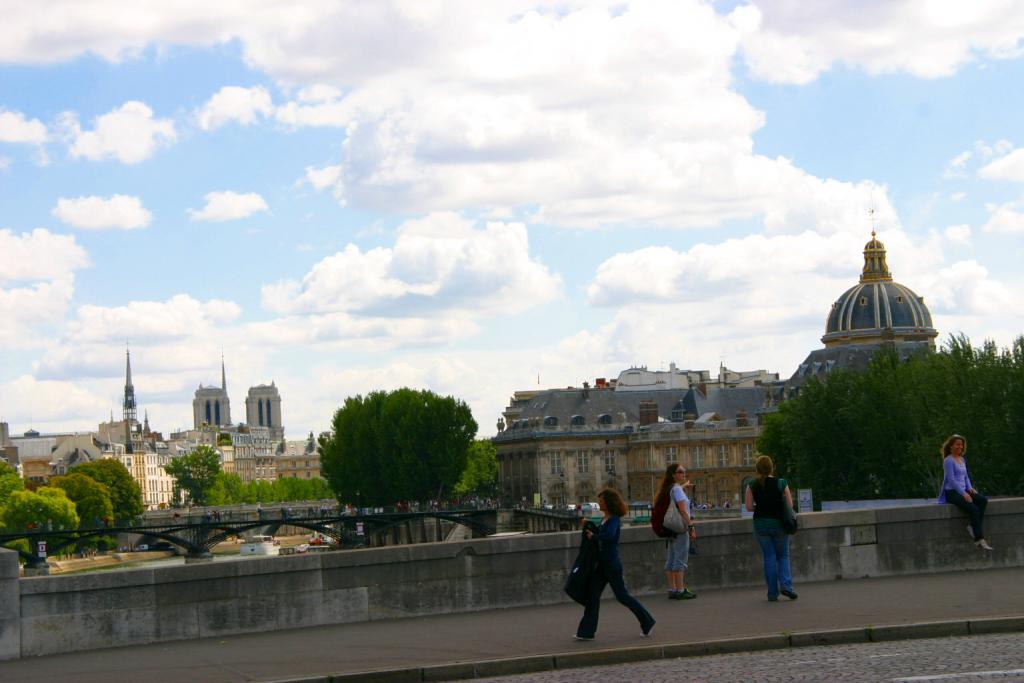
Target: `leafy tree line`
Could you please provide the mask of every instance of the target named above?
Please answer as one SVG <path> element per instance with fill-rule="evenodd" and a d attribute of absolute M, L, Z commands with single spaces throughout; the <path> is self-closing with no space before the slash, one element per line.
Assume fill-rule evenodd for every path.
<path fill-rule="evenodd" d="M 1010 349 L 1000 349 L 990 341 L 977 348 L 963 335 L 951 338 L 938 352 L 902 361 L 892 349 L 878 353 L 863 372 L 840 371 L 830 374 L 825 382 L 810 380 L 796 397 L 782 404 L 778 413 L 768 416 L 757 450 L 773 457 L 779 471 L 797 486 L 814 489 L 816 499 L 917 498 L 937 496 L 942 477 L 940 446 L 954 432 L 966 437 L 972 480 L 986 494 L 1024 495 L 1024 471 L 1019 462 L 1024 441 L 1024 336 L 1018 337 Z"/>
<path fill-rule="evenodd" d="M 208 500 L 210 505 L 225 505 L 264 502 L 268 503 L 333 499 L 333 493 L 323 478 L 306 479 L 292 478 L 280 478 L 272 482 L 265 481 L 243 482 L 237 474 L 220 472 L 216 478 L 210 490 Z"/>

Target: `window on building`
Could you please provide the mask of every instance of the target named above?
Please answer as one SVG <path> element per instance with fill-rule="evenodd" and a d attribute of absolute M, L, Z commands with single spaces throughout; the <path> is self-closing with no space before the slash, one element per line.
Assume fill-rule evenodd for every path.
<path fill-rule="evenodd" d="M 612 424 L 612 416 L 609 414 L 600 414 L 597 419 L 597 424 L 600 426 L 607 426 Z"/>
<path fill-rule="evenodd" d="M 692 468 L 704 468 L 704 446 L 698 444 L 691 447 L 692 461 Z"/>
<path fill-rule="evenodd" d="M 666 468 L 668 464 L 675 461 L 677 454 L 677 448 L 673 446 L 669 446 L 665 448 Z"/>
<path fill-rule="evenodd" d="M 729 467 L 729 448 L 727 444 L 720 444 L 718 447 L 718 467 Z"/>
<path fill-rule="evenodd" d="M 563 469 L 561 456 L 561 452 L 552 452 L 550 456 L 551 466 L 551 474 L 555 475 L 559 475 L 563 473 Z"/>
<path fill-rule="evenodd" d="M 605 451 L 604 456 L 604 471 L 609 474 L 613 474 L 615 470 L 615 453 L 612 451 Z"/>
<path fill-rule="evenodd" d="M 581 450 L 576 452 L 576 458 L 577 472 L 582 474 L 589 473 L 589 452 Z"/>
<path fill-rule="evenodd" d="M 549 428 L 553 428 L 558 426 L 558 418 L 555 416 L 546 416 L 543 422 L 545 427 Z"/>
<path fill-rule="evenodd" d="M 742 447 L 742 451 L 743 465 L 747 467 L 753 466 L 753 445 L 749 443 L 745 443 Z"/>
<path fill-rule="evenodd" d="M 570 420 L 571 426 L 584 426 L 586 423 L 586 418 L 581 415 L 573 415 Z"/>

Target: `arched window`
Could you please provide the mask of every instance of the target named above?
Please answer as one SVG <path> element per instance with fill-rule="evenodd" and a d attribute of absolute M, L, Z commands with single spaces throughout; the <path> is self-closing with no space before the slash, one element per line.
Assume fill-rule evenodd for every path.
<path fill-rule="evenodd" d="M 546 416 L 543 421 L 544 427 L 558 427 L 558 418 L 555 416 Z"/>
<path fill-rule="evenodd" d="M 584 426 L 586 423 L 586 418 L 581 415 L 574 415 L 571 417 L 570 424 L 573 426 Z"/>
<path fill-rule="evenodd" d="M 267 426 L 272 428 L 273 424 L 271 412 L 271 403 L 269 399 L 266 399 L 266 412 Z"/>
<path fill-rule="evenodd" d="M 597 421 L 598 426 L 608 426 L 612 424 L 612 416 L 606 413 L 598 416 Z"/>
<path fill-rule="evenodd" d="M 211 403 L 208 399 L 205 404 L 205 420 L 207 424 L 212 424 Z"/>
<path fill-rule="evenodd" d="M 214 403 L 215 421 L 216 426 L 221 424 L 221 415 L 220 404 L 219 400 Z"/>
<path fill-rule="evenodd" d="M 258 422 L 259 426 L 264 426 L 263 407 L 263 401 L 258 399 L 257 403 L 258 407 Z"/>

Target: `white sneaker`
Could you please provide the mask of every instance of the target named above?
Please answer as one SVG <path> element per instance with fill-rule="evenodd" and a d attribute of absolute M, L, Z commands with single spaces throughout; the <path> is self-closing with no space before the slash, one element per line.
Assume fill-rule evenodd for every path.
<path fill-rule="evenodd" d="M 984 538 L 977 541 L 976 544 L 979 548 L 988 551 L 992 551 L 993 548 Z"/>
<path fill-rule="evenodd" d="M 972 526 L 969 523 L 966 528 L 967 530 L 968 535 L 973 539 L 974 539 L 974 534 Z"/>

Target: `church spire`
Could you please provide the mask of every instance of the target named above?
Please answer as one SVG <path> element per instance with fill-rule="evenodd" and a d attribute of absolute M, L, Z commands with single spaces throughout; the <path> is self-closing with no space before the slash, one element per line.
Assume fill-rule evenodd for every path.
<path fill-rule="evenodd" d="M 222 390 L 226 391 L 226 376 L 224 359 L 223 350 L 222 352 Z"/>
<path fill-rule="evenodd" d="M 133 453 L 133 448 L 131 438 L 131 425 L 137 421 L 137 407 L 135 394 L 131 376 L 130 355 L 130 351 L 126 346 L 126 377 L 124 390 L 123 407 L 123 419 L 125 423 L 126 439 L 126 452 Z"/>

